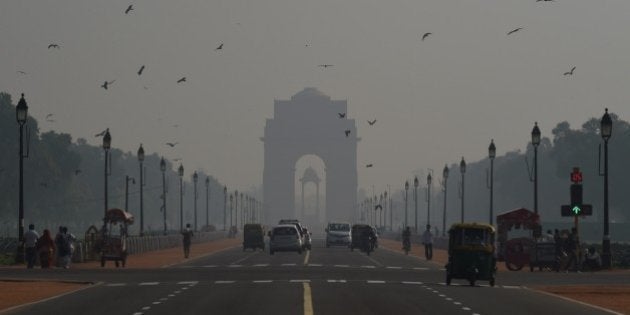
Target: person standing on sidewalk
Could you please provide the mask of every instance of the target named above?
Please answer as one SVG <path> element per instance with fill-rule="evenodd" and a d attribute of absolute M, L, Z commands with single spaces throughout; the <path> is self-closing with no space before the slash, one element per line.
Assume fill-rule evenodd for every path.
<path fill-rule="evenodd" d="M 183 240 L 184 254 L 185 258 L 189 257 L 191 242 L 193 235 L 194 237 L 193 232 L 190 228 L 190 224 L 188 223 L 185 230 L 181 232 L 183 236 Z"/>
<path fill-rule="evenodd" d="M 431 260 L 433 252 L 432 251 L 433 235 L 431 232 L 431 227 L 428 223 L 426 226 L 426 230 L 424 232 L 422 236 L 422 243 L 424 244 L 425 250 L 425 254 L 426 260 Z"/>
<path fill-rule="evenodd" d="M 29 230 L 24 233 L 25 258 L 27 264 L 27 268 L 32 269 L 36 261 L 37 250 L 36 248 L 39 235 L 35 230 L 34 224 L 29 224 Z"/>
<path fill-rule="evenodd" d="M 42 236 L 38 239 L 37 244 L 37 248 L 40 260 L 41 268 L 44 269 L 49 268 L 51 262 L 53 258 L 53 255 L 56 251 L 55 243 L 52 238 L 49 230 L 45 229 Z"/>

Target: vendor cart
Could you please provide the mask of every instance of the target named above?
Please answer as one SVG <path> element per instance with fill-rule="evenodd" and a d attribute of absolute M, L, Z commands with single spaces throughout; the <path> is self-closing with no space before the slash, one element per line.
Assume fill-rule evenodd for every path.
<path fill-rule="evenodd" d="M 133 224 L 134 218 L 132 214 L 121 209 L 114 208 L 106 211 L 99 247 L 100 251 L 101 267 L 105 267 L 106 261 L 114 261 L 116 268 L 120 266 L 125 267 L 127 256 L 127 248 L 128 226 L 129 225 Z"/>

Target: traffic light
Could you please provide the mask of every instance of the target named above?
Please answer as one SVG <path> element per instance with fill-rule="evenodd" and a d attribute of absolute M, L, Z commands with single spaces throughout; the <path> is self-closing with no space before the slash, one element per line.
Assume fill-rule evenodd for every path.
<path fill-rule="evenodd" d="M 576 206 L 581 207 L 582 203 L 582 192 L 583 192 L 581 184 L 572 184 L 570 188 L 570 198 L 571 196 L 570 202 L 572 207 Z"/>

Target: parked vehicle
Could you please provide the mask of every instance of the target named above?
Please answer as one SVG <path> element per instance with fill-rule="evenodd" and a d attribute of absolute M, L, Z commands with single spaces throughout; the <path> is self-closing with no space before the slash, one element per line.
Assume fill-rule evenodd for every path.
<path fill-rule="evenodd" d="M 264 227 L 260 224 L 245 224 L 243 230 L 243 252 L 250 247 L 254 252 L 258 247 L 264 251 L 265 247 L 264 236 Z"/>
<path fill-rule="evenodd" d="M 104 220 L 104 225 L 101 236 L 100 242 L 97 242 L 97 248 L 100 253 L 101 267 L 104 267 L 107 260 L 114 260 L 116 268 L 121 264 L 125 268 L 127 255 L 127 247 L 128 225 L 133 224 L 134 218 L 132 214 L 121 209 L 114 208 L 107 210 Z"/>
<path fill-rule="evenodd" d="M 496 260 L 494 256 L 494 241 L 495 231 L 493 226 L 487 224 L 467 223 L 462 223 L 458 224 L 453 224 L 449 231 L 448 262 L 446 266 L 446 284 L 450 285 L 452 279 L 467 279 L 472 287 L 477 280 L 488 280 L 491 286 L 495 285 L 496 265 Z"/>
<path fill-rule="evenodd" d="M 351 227 L 349 223 L 329 223 L 326 229 L 326 247 L 335 246 L 351 246 L 352 242 Z"/>
<path fill-rule="evenodd" d="M 284 225 L 279 225 L 275 227 L 270 231 L 268 233 L 270 239 L 269 244 L 269 248 L 271 256 L 277 251 L 297 251 L 300 255 L 303 250 L 303 246 L 302 239 L 299 232 L 297 228 L 294 224 L 286 224 Z"/>

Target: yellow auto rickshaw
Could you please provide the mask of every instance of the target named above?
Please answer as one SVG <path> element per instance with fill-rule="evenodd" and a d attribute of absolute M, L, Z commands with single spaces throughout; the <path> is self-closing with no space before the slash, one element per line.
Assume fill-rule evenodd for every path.
<path fill-rule="evenodd" d="M 495 283 L 496 270 L 497 272 L 494 243 L 495 231 L 493 226 L 487 224 L 469 223 L 452 224 L 449 233 L 448 260 L 446 267 L 446 284 L 450 285 L 452 279 L 467 279 L 472 287 L 477 280 L 487 280 L 492 287 Z"/>

